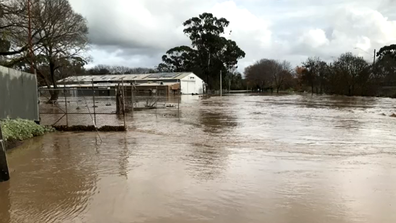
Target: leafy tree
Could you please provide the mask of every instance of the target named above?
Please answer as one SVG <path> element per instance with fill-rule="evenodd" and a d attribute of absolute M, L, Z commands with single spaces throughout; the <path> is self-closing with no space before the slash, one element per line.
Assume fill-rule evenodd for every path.
<path fill-rule="evenodd" d="M 392 45 L 382 47 L 377 54 L 378 58 L 374 68 L 376 76 L 379 80 L 383 86 L 396 86 L 396 44 L 392 44 Z"/>
<path fill-rule="evenodd" d="M 245 81 L 242 76 L 242 74 L 238 72 L 235 72 L 230 74 L 231 84 L 230 88 L 232 89 L 230 90 L 242 90 L 246 89 L 246 85 Z"/>
<path fill-rule="evenodd" d="M 379 57 L 376 64 L 375 65 L 375 76 L 383 86 L 396 86 L 396 60 L 390 55 L 386 55 Z"/>
<path fill-rule="evenodd" d="M 154 69 L 158 72 L 175 72 L 172 68 L 171 64 L 170 66 L 164 63 L 161 63 Z"/>
<path fill-rule="evenodd" d="M 243 79 L 242 74 L 236 71 L 232 71 L 234 72 L 230 72 L 224 76 L 226 77 L 223 81 L 223 89 L 236 90 L 245 90 L 246 88 L 246 81 L 247 80 Z"/>
<path fill-rule="evenodd" d="M 172 72 L 176 72 L 191 71 L 194 69 L 196 58 L 196 51 L 191 48 L 187 46 L 178 46 L 180 47 L 175 47 L 167 51 L 166 54 L 161 58 L 164 62 L 159 65 L 157 69 L 161 71 Z"/>
<path fill-rule="evenodd" d="M 344 81 L 346 88 L 343 93 L 347 95 L 355 95 L 355 90 L 358 83 L 358 80 L 362 81 L 361 76 L 365 75 L 366 79 L 370 77 L 366 74 L 371 71 L 369 71 L 369 64 L 361 57 L 355 56 L 351 53 L 342 54 L 334 63 L 333 66 L 334 71 L 341 77 L 340 79 Z"/>
<path fill-rule="evenodd" d="M 385 46 L 380 49 L 377 54 L 377 58 L 378 56 L 381 61 L 384 57 L 392 58 L 396 60 L 396 44 L 392 44 L 392 45 Z"/>
<path fill-rule="evenodd" d="M 218 76 L 221 70 L 224 76 L 229 75 L 231 71 L 235 69 L 239 59 L 245 57 L 245 52 L 240 49 L 236 43 L 221 36 L 225 31 L 229 24 L 229 21 L 224 18 L 218 18 L 210 13 L 204 13 L 196 17 L 191 18 L 182 24 L 185 26 L 184 33 L 191 39 L 191 47 L 185 46 L 176 47 L 171 49 L 162 57 L 163 63 L 159 64 L 157 69 L 163 71 L 192 71 L 207 82 L 210 89 L 212 89 L 216 86 L 218 86 Z M 226 77 L 223 78 L 225 81 Z"/>
<path fill-rule="evenodd" d="M 322 61 L 318 58 L 308 58 L 308 60 L 307 61 L 303 63 L 303 69 L 301 74 L 302 82 L 302 83 L 311 88 L 311 91 L 312 95 L 315 91 L 315 87 L 317 93 L 323 93 L 323 88 L 325 81 L 327 69 L 327 65 L 326 62 Z M 318 90 L 318 85 L 319 87 L 320 90 Z"/>

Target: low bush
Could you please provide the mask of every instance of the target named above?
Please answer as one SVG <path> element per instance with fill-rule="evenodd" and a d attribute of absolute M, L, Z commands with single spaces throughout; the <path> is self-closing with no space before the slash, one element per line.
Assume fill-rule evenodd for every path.
<path fill-rule="evenodd" d="M 3 135 L 3 139 L 6 141 L 20 141 L 28 139 L 36 136 L 40 136 L 45 134 L 45 133 L 54 131 L 55 130 L 51 127 L 47 127 L 43 126 L 37 124 L 33 121 L 21 119 L 8 119 L 0 121 L 1 126 Z"/>

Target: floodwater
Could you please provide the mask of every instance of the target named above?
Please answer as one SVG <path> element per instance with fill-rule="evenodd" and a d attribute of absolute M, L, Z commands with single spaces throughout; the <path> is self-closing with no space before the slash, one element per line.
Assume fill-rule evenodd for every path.
<path fill-rule="evenodd" d="M 396 100 L 388 99 L 298 95 L 276 96 L 257 96 L 238 95 L 221 98 L 217 97 L 204 100 L 196 96 L 183 96 L 179 118 L 173 114 L 174 110 L 144 111 L 136 113 L 134 121 L 128 119 L 129 133 L 101 133 L 102 143 L 96 133 L 54 133 L 28 141 L 22 146 L 9 152 L 8 157 L 12 178 L 10 182 L 0 184 L 0 222 L 11 223 L 36 222 L 50 222 L 183 223 L 187 222 L 198 223 L 214 222 L 235 223 L 255 222 L 304 223 L 332 222 L 337 223 L 396 223 L 396 119 L 388 116 L 396 111 Z"/>

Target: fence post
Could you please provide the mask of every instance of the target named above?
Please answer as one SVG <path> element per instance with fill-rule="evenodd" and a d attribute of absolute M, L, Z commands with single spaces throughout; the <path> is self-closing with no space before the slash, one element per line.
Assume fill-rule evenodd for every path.
<path fill-rule="evenodd" d="M 94 122 L 95 126 L 97 126 L 96 111 L 96 107 L 95 94 L 94 83 L 92 78 L 92 86 L 93 100 L 93 104 L 94 118 Z"/>
<path fill-rule="evenodd" d="M 126 129 L 126 116 L 125 112 L 126 114 L 125 109 L 125 92 L 124 81 L 122 78 L 122 98 L 123 102 L 122 100 L 123 108 L 122 106 L 123 112 L 123 116 L 124 126 L 125 131 Z"/>
<path fill-rule="evenodd" d="M 65 111 L 66 115 L 65 113 L 66 117 L 66 126 L 69 127 L 68 116 L 68 109 L 67 102 L 66 89 L 66 85 L 64 85 L 64 91 L 65 105 Z"/>
<path fill-rule="evenodd" d="M 155 108 L 156 118 L 158 117 L 158 113 L 157 115 L 158 111 L 157 113 L 158 107 L 158 99 L 159 101 L 158 96 L 158 88 L 156 85 L 156 91 L 155 98 L 154 102 L 155 100 Z"/>
<path fill-rule="evenodd" d="M 131 109 L 132 117 L 134 117 L 134 85 L 135 84 L 131 83 L 131 96 L 132 104 Z"/>
<path fill-rule="evenodd" d="M 178 117 L 180 120 L 180 105 L 181 95 L 179 95 L 178 98 Z"/>
<path fill-rule="evenodd" d="M 3 138 L 1 128 L 1 123 L 0 126 L 0 182 L 8 181 L 10 178 L 9 173 L 7 160 L 6 156 L 6 152 L 5 147 L 3 142 Z"/>

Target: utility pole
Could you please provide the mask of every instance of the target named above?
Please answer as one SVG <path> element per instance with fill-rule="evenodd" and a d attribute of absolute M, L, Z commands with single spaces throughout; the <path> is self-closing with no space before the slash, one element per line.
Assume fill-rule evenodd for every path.
<path fill-rule="evenodd" d="M 373 62 L 373 66 L 375 66 L 376 62 L 376 49 L 374 49 L 374 53 Z"/>
<path fill-rule="evenodd" d="M 372 67 L 372 71 L 375 76 L 376 74 L 376 49 L 374 49 L 373 63 Z"/>
<path fill-rule="evenodd" d="M 376 62 L 376 49 L 374 49 L 373 64 L 373 68 L 375 66 Z M 362 51 L 369 55 L 371 54 L 365 50 L 362 49 L 358 47 L 353 48 L 356 49 L 357 49 Z"/>
<path fill-rule="evenodd" d="M 1 125 L 0 126 L 0 182 L 8 181 L 10 179 L 6 154 L 5 146 L 3 142 L 3 138 L 2 134 Z"/>
<path fill-rule="evenodd" d="M 220 71 L 220 97 L 222 97 L 222 71 Z"/>

